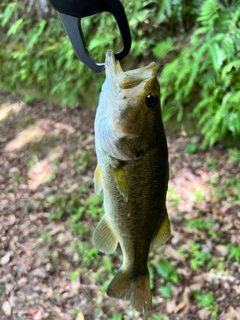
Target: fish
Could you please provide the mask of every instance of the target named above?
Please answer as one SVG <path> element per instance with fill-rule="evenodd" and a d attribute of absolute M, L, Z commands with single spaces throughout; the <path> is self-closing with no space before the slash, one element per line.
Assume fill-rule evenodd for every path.
<path fill-rule="evenodd" d="M 106 54 L 105 67 L 106 78 L 102 86 L 94 124 L 97 164 L 94 176 L 94 186 L 97 196 L 103 191 L 103 198 L 104 214 L 93 233 L 93 245 L 100 251 L 107 254 L 114 253 L 119 243 L 122 253 L 122 264 L 107 289 L 107 295 L 112 298 L 129 300 L 134 308 L 142 314 L 148 314 L 152 312 L 152 297 L 150 288 L 149 273 L 147 266 L 149 251 L 153 246 L 158 246 L 166 242 L 170 235 L 170 223 L 166 207 L 166 197 L 169 176 L 168 147 L 162 119 L 160 103 L 160 86 L 156 76 L 156 64 L 153 62 L 144 67 L 124 72 L 120 64 L 116 59 L 112 50 L 108 50 Z"/>

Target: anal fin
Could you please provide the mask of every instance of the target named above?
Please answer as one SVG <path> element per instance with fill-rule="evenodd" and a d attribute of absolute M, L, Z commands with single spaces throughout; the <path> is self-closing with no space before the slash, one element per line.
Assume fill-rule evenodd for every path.
<path fill-rule="evenodd" d="M 160 245 L 166 242 L 170 235 L 170 222 L 168 217 L 167 210 L 165 210 L 165 215 L 161 225 L 157 233 L 153 239 L 152 242 L 153 245 Z"/>
<path fill-rule="evenodd" d="M 111 228 L 110 227 L 108 222 L 105 216 L 103 216 L 93 233 L 93 243 L 96 248 L 100 251 L 108 254 L 111 253 L 115 252 L 115 251 L 117 247 L 118 241 Z"/>

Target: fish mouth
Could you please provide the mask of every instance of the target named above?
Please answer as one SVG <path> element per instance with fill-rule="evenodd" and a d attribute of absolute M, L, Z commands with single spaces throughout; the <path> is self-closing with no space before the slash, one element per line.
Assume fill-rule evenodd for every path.
<path fill-rule="evenodd" d="M 109 75 L 111 77 L 115 77 L 121 72 L 123 72 L 122 68 L 118 60 L 116 60 L 115 55 L 113 50 L 108 50 L 106 54 L 105 67 L 106 72 L 107 76 Z"/>
<path fill-rule="evenodd" d="M 130 70 L 125 72 L 123 71 L 119 61 L 115 59 L 115 55 L 113 50 L 108 50 L 106 54 L 105 67 L 106 73 L 106 77 L 110 79 L 112 81 L 121 89 L 130 89 L 135 87 L 142 83 L 146 83 L 146 80 L 148 80 L 155 77 L 156 75 L 156 64 L 153 62 L 148 65 L 147 66 L 136 69 Z"/>
<path fill-rule="evenodd" d="M 138 105 L 141 105 L 144 100 L 148 90 L 148 88 L 152 88 L 152 83 L 156 82 L 156 63 L 151 63 L 147 66 L 131 70 L 124 72 L 118 60 L 117 61 L 113 50 L 108 50 L 106 54 L 105 66 L 106 78 L 104 86 L 104 91 L 108 99 L 107 107 L 108 111 L 111 116 L 115 132 L 119 139 L 128 136 L 129 139 L 138 137 L 142 134 L 142 130 L 137 129 L 135 125 L 131 126 L 125 123 L 135 123 L 139 112 Z"/>

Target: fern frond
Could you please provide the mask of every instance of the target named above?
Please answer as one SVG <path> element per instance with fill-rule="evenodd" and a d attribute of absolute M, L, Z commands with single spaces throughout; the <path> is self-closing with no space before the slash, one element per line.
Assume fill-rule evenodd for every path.
<path fill-rule="evenodd" d="M 199 50 L 194 53 L 194 58 L 193 62 L 191 66 L 191 71 L 188 82 L 187 81 L 186 89 L 186 93 L 188 94 L 192 88 L 196 77 L 197 76 L 200 65 L 200 60 L 204 53 L 207 49 L 207 47 L 205 43 Z"/>
<path fill-rule="evenodd" d="M 212 60 L 212 64 L 215 71 L 216 73 L 221 68 L 223 61 L 223 55 L 220 49 L 218 44 L 217 43 L 213 43 L 208 45 L 210 55 Z"/>
<path fill-rule="evenodd" d="M 153 49 L 153 54 L 157 57 L 163 59 L 169 52 L 174 50 L 175 49 L 173 44 L 174 44 L 173 40 L 170 38 L 166 39 L 168 40 L 163 41 L 156 45 Z"/>
<path fill-rule="evenodd" d="M 202 76 L 201 82 L 202 86 L 206 89 L 214 88 L 215 85 L 216 87 L 216 74 L 213 69 L 208 69 Z"/>
<path fill-rule="evenodd" d="M 233 68 L 236 68 L 234 69 L 238 71 L 239 69 L 240 71 L 240 59 L 236 59 L 238 60 L 234 60 L 223 67 L 221 75 L 222 79 L 224 80 L 227 74 L 232 71 Z"/>
<path fill-rule="evenodd" d="M 173 80 L 177 77 L 177 72 L 180 68 L 182 63 L 181 59 L 177 58 L 170 62 L 171 63 L 166 64 L 162 72 L 160 81 L 163 83 L 168 83 Z"/>
<path fill-rule="evenodd" d="M 220 4 L 218 0 L 208 0 L 204 1 L 201 7 L 200 15 L 197 20 L 203 24 L 204 25 L 206 25 L 213 22 L 218 16 L 218 12 L 220 8 Z"/>

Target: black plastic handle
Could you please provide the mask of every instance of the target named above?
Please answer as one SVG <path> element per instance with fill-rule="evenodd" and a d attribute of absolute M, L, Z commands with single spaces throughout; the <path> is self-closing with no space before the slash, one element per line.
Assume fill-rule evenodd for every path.
<path fill-rule="evenodd" d="M 127 18 L 123 6 L 119 0 L 49 0 L 52 5 L 57 11 L 67 33 L 78 58 L 91 69 L 96 72 L 100 72 L 104 70 L 104 63 L 98 63 L 90 56 L 85 43 L 81 26 L 81 18 L 82 18 L 103 12 L 108 12 L 113 15 L 118 25 L 121 35 L 123 43 L 123 47 L 120 51 L 115 53 L 116 60 L 122 60 L 129 53 L 131 46 L 131 36 Z"/>
<path fill-rule="evenodd" d="M 49 1 L 55 10 L 61 13 L 72 16 L 80 18 L 86 17 L 97 13 L 101 12 L 101 7 L 104 6 L 104 1 L 96 0 L 50 0 Z"/>

